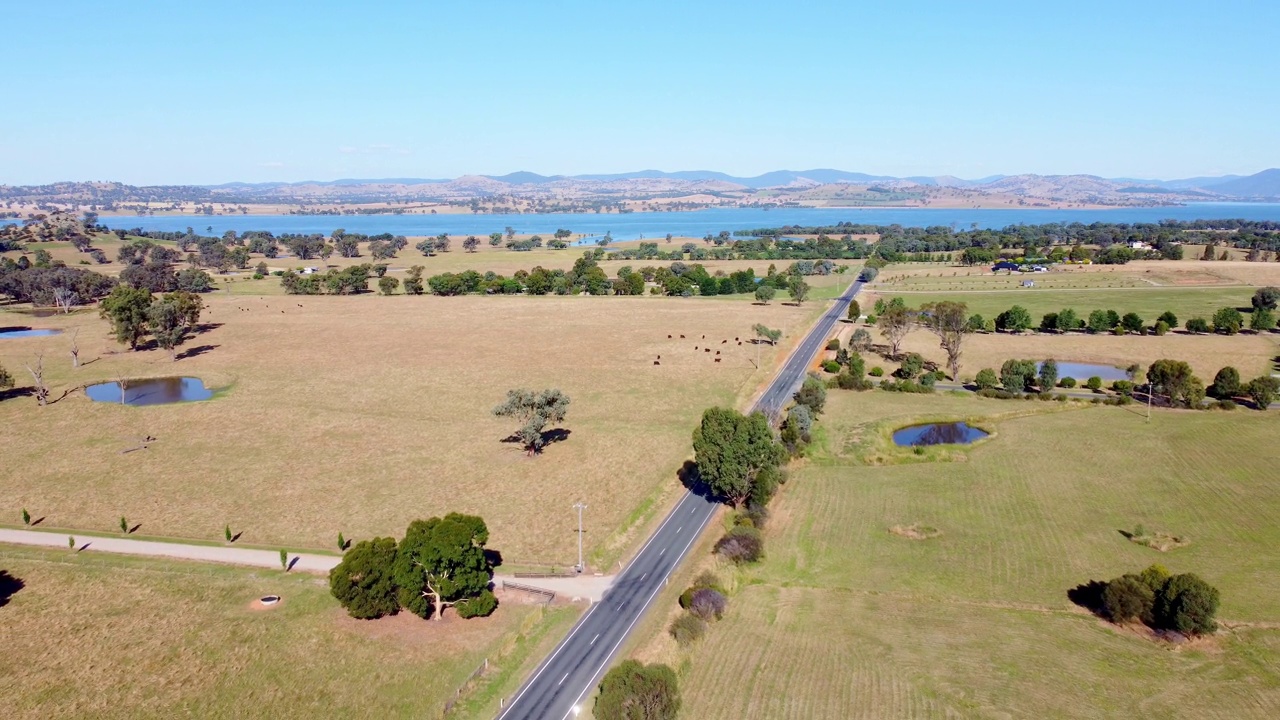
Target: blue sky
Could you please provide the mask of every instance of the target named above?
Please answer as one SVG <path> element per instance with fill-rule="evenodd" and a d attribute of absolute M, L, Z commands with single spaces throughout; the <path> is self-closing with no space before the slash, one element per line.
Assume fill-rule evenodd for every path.
<path fill-rule="evenodd" d="M 1280 164 L 1280 55 L 1274 49 L 1280 2 L 875 2 L 505 2 L 257 2 L 12 2 L 6 11 L 0 91 L 0 184 L 111 178 L 137 184 L 389 177 L 447 177 L 529 170 L 546 174 L 705 169 L 749 176 L 770 170 L 824 167 L 897 175 L 1071 173 L 1164 178 L 1257 171 Z"/>

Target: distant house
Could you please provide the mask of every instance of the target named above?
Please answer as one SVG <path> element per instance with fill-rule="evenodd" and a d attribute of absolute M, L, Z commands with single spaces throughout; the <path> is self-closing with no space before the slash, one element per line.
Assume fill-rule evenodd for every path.
<path fill-rule="evenodd" d="M 304 275 L 309 275 L 318 272 L 318 269 L 315 267 L 305 267 L 300 273 Z"/>
<path fill-rule="evenodd" d="M 1137 250 L 1148 250 L 1153 249 L 1151 245 L 1143 241 L 1131 241 L 1129 244 L 1129 248 Z"/>
<path fill-rule="evenodd" d="M 1017 271 L 1021 269 L 1019 264 L 1009 261 L 999 261 L 992 268 L 993 273 L 1003 270 Z"/>

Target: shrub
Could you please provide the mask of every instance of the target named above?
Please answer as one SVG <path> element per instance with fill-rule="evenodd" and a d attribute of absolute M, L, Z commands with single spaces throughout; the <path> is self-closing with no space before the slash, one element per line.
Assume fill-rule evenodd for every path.
<path fill-rule="evenodd" d="M 923 370 L 924 364 L 924 357 L 917 353 L 908 353 L 902 360 L 900 368 L 895 374 L 899 377 L 905 379 L 913 379 Z"/>
<path fill-rule="evenodd" d="M 925 373 L 920 380 L 919 384 L 923 387 L 932 390 L 937 382 L 937 375 L 933 373 Z"/>
<path fill-rule="evenodd" d="M 1102 601 L 1103 610 L 1113 622 L 1122 623 L 1146 618 L 1150 618 L 1155 599 L 1155 592 L 1136 576 L 1126 575 L 1108 582 L 1103 592 Z"/>
<path fill-rule="evenodd" d="M 869 371 L 869 375 L 876 377 L 882 377 L 884 374 L 883 368 L 876 366 Z"/>
<path fill-rule="evenodd" d="M 1005 389 L 1014 392 L 1025 392 L 1037 378 L 1037 370 L 1035 361 L 1010 359 L 1003 363 L 1000 371 L 1001 383 Z"/>
<path fill-rule="evenodd" d="M 1207 392 L 1210 397 L 1225 399 L 1234 397 L 1242 392 L 1242 387 L 1238 370 L 1231 366 L 1225 366 L 1217 372 Z"/>
<path fill-rule="evenodd" d="M 888 380 L 880 383 L 880 389 L 889 392 L 897 392 L 921 394 L 926 394 L 933 393 L 934 389 L 931 382 L 927 385 L 923 382 L 917 382 L 909 380 L 900 380 L 898 381 Z"/>
<path fill-rule="evenodd" d="M 1228 399 L 1222 399 L 1215 402 L 1213 407 L 1220 410 L 1228 411 L 1232 411 L 1236 409 L 1237 405 L 1235 401 Z"/>
<path fill-rule="evenodd" d="M 679 645 L 683 647 L 687 646 L 703 637 L 707 626 L 706 621 L 692 614 L 682 614 L 673 621 L 669 628 L 669 632 Z"/>
<path fill-rule="evenodd" d="M 871 389 L 872 383 L 868 380 L 864 378 L 856 376 L 851 372 L 846 370 L 835 377 L 837 388 L 844 390 L 856 390 L 861 391 Z"/>
<path fill-rule="evenodd" d="M 394 538 L 384 537 L 358 543 L 347 552 L 340 563 L 330 571 L 329 580 L 331 593 L 353 618 L 372 619 L 397 613 L 399 609 L 394 578 L 394 567 L 397 549 Z"/>
<path fill-rule="evenodd" d="M 1239 311 L 1231 307 L 1225 307 L 1220 309 L 1214 314 L 1213 321 L 1213 332 L 1231 335 L 1237 334 L 1242 327 L 1244 322 L 1243 317 Z"/>
<path fill-rule="evenodd" d="M 804 381 L 801 387 L 794 395 L 794 399 L 797 404 L 806 405 L 814 415 L 821 414 L 826 401 L 826 388 L 824 383 L 815 377 L 809 376 Z"/>
<path fill-rule="evenodd" d="M 1091 376 L 1086 382 L 1086 387 L 1090 390 L 1096 392 L 1100 390 L 1102 386 L 1102 381 L 1100 377 L 1096 376 Z"/>
<path fill-rule="evenodd" d="M 601 683 L 593 709 L 593 716 L 599 720 L 673 720 L 678 716 L 681 704 L 676 673 L 669 667 L 661 664 L 644 665 L 634 660 L 625 660 L 608 672 Z"/>
<path fill-rule="evenodd" d="M 833 338 L 828 341 L 826 346 L 826 350 L 831 351 L 836 351 L 840 349 L 840 343 L 838 339 Z"/>
<path fill-rule="evenodd" d="M 1193 334 L 1202 334 L 1210 332 L 1210 327 L 1208 322 L 1203 318 L 1196 317 L 1188 320 L 1185 325 L 1186 330 Z"/>
<path fill-rule="evenodd" d="M 727 601 L 724 595 L 717 590 L 705 587 L 694 590 L 691 595 L 689 604 L 687 608 L 691 614 L 705 621 L 720 620 L 727 606 Z"/>
<path fill-rule="evenodd" d="M 999 388 L 984 388 L 977 391 L 975 394 L 981 397 L 996 399 L 1016 399 L 1022 397 L 1023 394 Z"/>
<path fill-rule="evenodd" d="M 1155 335 L 1160 336 L 1167 334 L 1171 326 L 1163 320 L 1160 320 L 1155 323 L 1153 330 Z"/>
<path fill-rule="evenodd" d="M 1131 396 L 1135 386 L 1131 381 L 1125 380 L 1117 380 L 1112 383 L 1112 390 L 1125 396 Z"/>
<path fill-rule="evenodd" d="M 1220 601 L 1219 591 L 1194 574 L 1188 573 L 1170 577 L 1156 596 L 1153 614 L 1158 627 L 1189 634 L 1210 633 L 1216 629 L 1215 615 Z"/>
<path fill-rule="evenodd" d="M 477 617 L 485 617 L 493 613 L 498 605 L 498 600 L 491 590 L 485 589 L 477 596 L 458 601 L 454 606 L 459 617 L 466 619 Z"/>
<path fill-rule="evenodd" d="M 979 390 L 986 390 L 995 388 L 999 383 L 998 377 L 993 369 L 989 368 L 984 368 L 978 372 L 975 380 L 975 384 Z"/>
<path fill-rule="evenodd" d="M 1059 387 L 1070 389 L 1076 387 L 1077 383 L 1076 379 L 1073 377 L 1063 377 L 1059 383 Z"/>
<path fill-rule="evenodd" d="M 1250 381 L 1245 390 L 1259 410 L 1266 410 L 1280 395 L 1280 379 L 1263 375 Z"/>
<path fill-rule="evenodd" d="M 839 373 L 841 369 L 841 365 L 835 360 L 826 360 L 822 366 L 824 371 L 831 374 Z"/>
<path fill-rule="evenodd" d="M 753 563 L 759 560 L 763 555 L 764 548 L 762 536 L 758 529 L 751 527 L 739 526 L 732 529 L 716 543 L 715 548 L 716 553 L 736 564 Z"/>

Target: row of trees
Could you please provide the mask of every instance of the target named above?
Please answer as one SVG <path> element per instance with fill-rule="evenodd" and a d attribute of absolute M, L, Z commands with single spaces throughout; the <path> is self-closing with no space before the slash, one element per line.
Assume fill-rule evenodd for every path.
<path fill-rule="evenodd" d="M 1241 380 L 1238 370 L 1230 366 L 1222 368 L 1215 376 L 1213 383 L 1207 389 L 1185 361 L 1161 359 L 1152 363 L 1145 372 L 1147 391 L 1172 407 L 1201 408 L 1206 395 L 1227 402 L 1246 396 L 1258 410 L 1265 410 L 1280 397 L 1280 379 L 1269 375 L 1262 375 L 1246 383 Z M 975 384 L 980 393 L 991 393 L 998 388 L 1009 396 L 1017 396 L 1035 390 L 1042 394 L 1051 392 L 1055 387 L 1074 388 L 1077 380 L 1069 377 L 1059 379 L 1057 362 L 1051 358 L 1039 362 L 1025 359 L 1005 360 L 998 373 L 989 367 L 977 372 Z M 1112 388 L 1128 398 L 1137 388 L 1142 370 L 1136 363 L 1127 369 L 1128 380 L 1116 380 Z M 1085 384 L 1090 390 L 1101 390 L 1101 378 L 1093 377 Z"/>
<path fill-rule="evenodd" d="M 450 512 L 446 517 L 412 521 L 400 543 L 388 536 L 356 543 L 329 574 L 330 592 L 354 618 L 371 619 L 395 614 L 404 609 L 423 618 L 441 619 L 446 608 L 453 607 L 460 617 L 469 618 L 489 615 L 496 609 L 498 601 L 490 589 L 493 564 L 485 549 L 489 536 L 488 528 L 480 517 Z"/>
<path fill-rule="evenodd" d="M 1092 334 L 1147 334 L 1162 335 L 1177 327 L 1178 317 L 1171 311 L 1164 312 L 1150 325 L 1137 313 L 1131 312 L 1121 315 L 1112 309 L 1093 310 L 1084 318 L 1071 308 L 1044 314 L 1038 325 L 1034 325 L 1030 312 L 1022 306 L 1016 305 L 998 314 L 991 322 L 976 314 L 968 317 L 966 332 L 990 332 L 995 331 L 1017 333 L 1035 328 L 1043 333 L 1065 333 L 1083 331 Z M 1245 326 L 1245 317 L 1237 308 L 1225 307 L 1216 311 L 1211 320 L 1195 317 L 1186 321 L 1185 328 L 1191 334 L 1215 333 L 1231 335 L 1239 333 Z M 1277 323 L 1275 310 L 1256 306 L 1248 318 L 1249 329 L 1259 332 L 1266 332 L 1275 328 Z"/>

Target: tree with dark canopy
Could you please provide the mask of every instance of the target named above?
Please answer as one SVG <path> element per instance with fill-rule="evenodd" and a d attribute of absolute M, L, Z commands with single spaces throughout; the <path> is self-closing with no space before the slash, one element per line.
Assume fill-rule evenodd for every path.
<path fill-rule="evenodd" d="M 700 426 L 693 431 L 693 443 L 699 476 L 706 482 L 712 491 L 736 506 L 754 494 L 757 482 L 771 478 L 776 482 L 777 468 L 785 458 L 785 449 L 774 440 L 772 429 L 764 415 L 758 412 L 745 416 L 733 409 L 714 407 L 704 411 Z"/>
<path fill-rule="evenodd" d="M 136 350 L 139 343 L 147 334 L 149 326 L 149 318 L 148 314 L 153 298 L 150 290 L 136 288 L 126 285 L 117 285 L 108 296 L 101 301 L 101 316 L 111 321 L 113 333 L 118 342 L 129 345 L 131 350 Z"/>
<path fill-rule="evenodd" d="M 434 616 L 438 622 L 446 607 L 454 606 L 460 616 L 466 618 L 490 614 L 498 603 L 489 588 L 492 577 L 492 565 L 484 551 L 489 534 L 484 521 L 476 516 L 451 513 L 442 518 L 415 521 L 410 524 L 396 554 L 395 565 L 395 581 L 400 605 L 423 618 Z"/>
<path fill-rule="evenodd" d="M 345 553 L 341 562 L 329 572 L 330 592 L 354 618 L 371 619 L 397 614 L 400 606 L 394 575 L 397 555 L 397 546 L 394 538 L 383 537 L 358 543 Z"/>

